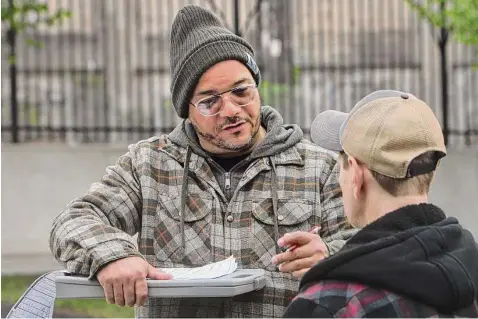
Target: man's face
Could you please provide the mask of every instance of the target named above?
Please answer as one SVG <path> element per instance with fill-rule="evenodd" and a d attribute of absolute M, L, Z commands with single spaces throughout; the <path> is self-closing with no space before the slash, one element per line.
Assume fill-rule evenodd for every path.
<path fill-rule="evenodd" d="M 340 167 L 339 183 L 342 191 L 343 198 L 344 212 L 350 224 L 358 228 L 362 228 L 366 224 L 364 199 L 357 187 L 361 187 L 361 183 L 357 183 L 356 178 L 357 163 L 347 163 L 348 158 L 341 155 L 339 159 Z"/>
<path fill-rule="evenodd" d="M 254 93 L 254 97 L 248 105 L 244 106 L 239 106 L 232 102 L 236 100 L 230 92 L 221 95 L 222 99 L 220 102 L 223 105 L 218 114 L 211 116 L 206 116 L 202 115 L 198 108 L 190 104 L 189 109 L 189 119 L 195 128 L 198 135 L 201 146 L 207 151 L 215 154 L 234 155 L 238 155 L 250 151 L 263 137 L 260 118 L 260 99 L 256 88 L 250 88 Z M 199 80 L 192 97 L 191 102 L 195 104 L 202 99 L 230 90 L 236 87 L 240 87 L 249 84 L 256 84 L 249 70 L 240 62 L 233 60 L 228 60 L 219 63 L 210 68 L 203 74 Z M 239 92 L 236 97 L 241 93 Z"/>

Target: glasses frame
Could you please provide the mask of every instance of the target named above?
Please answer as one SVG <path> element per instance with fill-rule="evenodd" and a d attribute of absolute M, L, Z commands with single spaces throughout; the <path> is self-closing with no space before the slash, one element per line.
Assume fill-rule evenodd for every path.
<path fill-rule="evenodd" d="M 221 92 L 222 93 L 213 94 L 206 96 L 198 100 L 196 103 L 190 102 L 189 103 L 198 109 L 199 113 L 203 116 L 206 117 L 210 117 L 215 116 L 220 113 L 223 109 L 225 104 L 223 95 L 227 93 L 229 93 L 235 90 L 236 89 L 246 87 L 251 87 L 255 89 L 254 91 L 254 95 L 251 100 L 251 101 L 246 104 L 242 105 L 239 105 L 230 99 L 229 100 L 235 105 L 239 107 L 244 107 L 250 105 L 254 99 L 256 95 L 257 91 L 257 84 L 247 83 L 249 84 L 241 84 L 234 87 L 228 90 Z M 215 113 L 210 115 L 206 115 L 201 112 L 197 105 L 202 101 L 212 97 L 219 97 L 223 102 L 221 107 L 218 112 Z"/>

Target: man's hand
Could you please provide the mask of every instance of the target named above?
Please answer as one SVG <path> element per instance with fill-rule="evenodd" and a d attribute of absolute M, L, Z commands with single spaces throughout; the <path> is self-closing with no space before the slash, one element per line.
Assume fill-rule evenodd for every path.
<path fill-rule="evenodd" d="M 98 272 L 96 277 L 104 290 L 106 301 L 110 304 L 115 304 L 119 306 L 127 306 L 132 307 L 133 305 L 142 306 L 146 301 L 148 294 L 148 290 L 146 278 L 161 280 L 172 279 L 171 275 L 160 271 L 152 266 L 146 261 L 139 257 L 126 257 L 112 262 L 101 268 Z"/>
<path fill-rule="evenodd" d="M 314 265 L 321 260 L 327 257 L 329 253 L 327 247 L 319 235 L 301 231 L 288 233 L 278 240 L 279 247 L 290 247 L 297 244 L 297 248 L 291 251 L 287 251 L 274 256 L 272 259 L 272 263 L 279 265 L 279 270 L 282 272 L 292 273 L 295 278 L 300 278 Z"/>

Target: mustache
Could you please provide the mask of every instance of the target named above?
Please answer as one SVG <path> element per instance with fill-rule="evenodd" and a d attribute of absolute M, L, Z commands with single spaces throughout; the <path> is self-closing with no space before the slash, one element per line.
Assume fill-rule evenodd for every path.
<path fill-rule="evenodd" d="M 237 116 L 233 116 L 235 117 L 230 117 L 226 118 L 225 122 L 221 124 L 217 125 L 216 130 L 218 132 L 222 130 L 224 126 L 234 124 L 241 121 L 245 121 L 251 124 L 253 124 L 250 118 L 244 118 Z"/>

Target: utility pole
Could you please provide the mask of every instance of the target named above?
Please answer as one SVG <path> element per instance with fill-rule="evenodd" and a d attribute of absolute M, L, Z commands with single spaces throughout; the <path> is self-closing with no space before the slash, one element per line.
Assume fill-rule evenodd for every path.
<path fill-rule="evenodd" d="M 11 125 L 12 143 L 19 143 L 18 134 L 18 110 L 17 87 L 16 50 L 16 31 L 12 25 L 9 25 L 9 28 L 7 32 L 7 37 L 10 48 L 9 59 L 10 64 L 9 66 L 10 84 L 11 94 L 10 92 L 11 106 Z M 14 10 L 13 0 L 9 0 L 8 2 L 10 10 Z"/>
<path fill-rule="evenodd" d="M 234 0 L 234 31 L 236 35 L 241 36 L 240 31 L 240 18 L 239 13 L 240 15 L 239 8 L 239 0 Z"/>
<path fill-rule="evenodd" d="M 448 37 L 449 33 L 445 26 L 445 22 L 440 29 L 440 35 L 438 43 L 439 46 L 440 56 L 441 86 L 442 86 L 442 103 L 443 129 L 444 139 L 445 145 L 448 145 L 449 134 L 448 111 L 448 104 L 449 100 L 448 91 L 448 76 L 447 53 L 446 48 L 447 50 Z M 442 1 L 440 4 L 440 12 L 443 19 L 446 19 L 446 1 Z"/>

